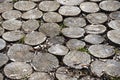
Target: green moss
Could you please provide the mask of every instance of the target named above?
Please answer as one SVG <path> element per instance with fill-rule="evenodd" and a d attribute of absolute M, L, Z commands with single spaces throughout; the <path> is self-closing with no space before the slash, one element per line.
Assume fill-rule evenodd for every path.
<path fill-rule="evenodd" d="M 62 23 L 61 23 L 58 25 L 62 28 L 66 28 L 66 26 Z"/>
<path fill-rule="evenodd" d="M 111 77 L 110 80 L 120 80 L 120 77 Z"/>
<path fill-rule="evenodd" d="M 41 18 L 40 20 L 36 20 L 38 21 L 40 25 L 44 23 L 44 22 Z"/>
<path fill-rule="evenodd" d="M 120 50 L 117 48 L 115 48 L 115 52 L 116 54 L 120 53 Z"/>
<path fill-rule="evenodd" d="M 23 80 L 29 80 L 26 78 L 22 78 L 24 79 L 20 79 Z"/>
<path fill-rule="evenodd" d="M 25 36 L 19 40 L 19 43 L 25 44 L 24 43 Z"/>
<path fill-rule="evenodd" d="M 79 48 L 78 51 L 89 53 L 88 49 L 84 47 L 83 48 Z"/>
<path fill-rule="evenodd" d="M 17 2 L 19 0 L 12 0 L 13 2 Z"/>
<path fill-rule="evenodd" d="M 25 77 L 20 80 L 28 80 L 29 77 L 30 79 L 30 75 L 22 76 Z"/>

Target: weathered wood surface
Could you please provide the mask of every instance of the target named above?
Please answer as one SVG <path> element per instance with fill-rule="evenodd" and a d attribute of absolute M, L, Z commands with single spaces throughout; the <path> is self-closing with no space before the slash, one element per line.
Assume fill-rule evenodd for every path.
<path fill-rule="evenodd" d="M 120 78 L 120 0 L 0 0 L 0 80 L 119 80 Z"/>

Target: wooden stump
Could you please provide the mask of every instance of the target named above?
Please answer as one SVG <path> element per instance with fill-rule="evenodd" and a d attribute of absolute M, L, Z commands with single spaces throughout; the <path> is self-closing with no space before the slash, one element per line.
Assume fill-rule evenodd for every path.
<path fill-rule="evenodd" d="M 23 23 L 19 20 L 9 19 L 11 20 L 7 20 L 2 23 L 2 27 L 7 30 L 17 30 L 21 28 L 22 24 Z"/>
<path fill-rule="evenodd" d="M 58 80 L 78 80 L 79 74 L 76 74 L 76 73 L 69 70 L 69 68 L 65 67 L 62 67 L 58 68 L 56 72 L 56 76 Z M 73 69 L 73 71 L 74 71 L 74 70 Z"/>
<path fill-rule="evenodd" d="M 63 23 L 64 23 L 65 26 L 72 27 L 84 27 L 86 24 L 86 22 L 84 18 L 74 17 L 67 17 L 69 18 L 65 18 Z"/>
<path fill-rule="evenodd" d="M 68 48 L 64 46 L 59 44 L 54 44 L 56 45 L 52 45 L 48 50 L 48 52 L 52 53 L 53 54 L 62 56 L 67 54 L 69 50 Z"/>
<path fill-rule="evenodd" d="M 115 11 L 119 9 L 120 7 L 120 2 L 118 1 L 112 0 L 114 1 L 107 0 L 109 1 L 104 1 L 100 2 L 99 7 L 104 10 L 107 11 Z"/>
<path fill-rule="evenodd" d="M 108 24 L 109 27 L 116 30 L 120 29 L 120 25 L 119 27 L 120 23 L 120 20 L 111 20 Z"/>
<path fill-rule="evenodd" d="M 39 31 L 44 33 L 45 34 L 47 35 L 45 36 L 54 37 L 60 34 L 61 29 L 59 25 L 56 23 L 44 23 L 40 26 Z"/>
<path fill-rule="evenodd" d="M 97 61 L 94 61 L 92 62 L 90 68 L 91 66 L 91 70 L 93 74 L 99 76 L 99 77 L 103 75 L 104 73 L 103 74 L 104 69 L 106 66 L 105 67 L 106 63 L 101 61 L 95 60 Z"/>
<path fill-rule="evenodd" d="M 60 44 L 64 44 L 65 40 L 66 39 L 62 36 L 57 36 L 53 37 L 49 39 L 48 40 L 49 45 Z"/>
<path fill-rule="evenodd" d="M 55 70 L 58 66 L 59 68 L 59 63 L 57 58 L 53 55 L 48 53 L 44 53 L 38 52 L 38 54 L 34 56 L 33 61 L 32 59 L 32 64 L 33 68 L 37 71 L 41 71 L 46 72 L 54 71 L 54 68 Z"/>
<path fill-rule="evenodd" d="M 63 35 L 70 38 L 79 38 L 83 36 L 84 36 L 85 31 L 84 30 L 83 28 L 75 27 L 70 27 L 68 28 L 63 28 L 61 32 L 62 32 Z"/>
<path fill-rule="evenodd" d="M 55 80 L 53 79 L 52 79 L 50 75 L 48 73 L 40 72 L 35 72 L 31 74 L 28 80 Z"/>
<path fill-rule="evenodd" d="M 0 25 L 0 35 L 1 37 L 5 30 L 4 29 L 4 27 L 3 29 Z"/>
<path fill-rule="evenodd" d="M 14 9 L 13 8 L 13 3 L 0 3 L 0 13 L 10 10 Z"/>
<path fill-rule="evenodd" d="M 98 24 L 96 25 L 87 25 L 85 28 L 86 33 L 95 34 L 100 34 L 104 33 L 107 29 L 104 25 Z"/>
<path fill-rule="evenodd" d="M 54 1 L 42 1 L 39 5 L 39 9 L 43 11 L 56 11 L 60 6 L 60 4 L 58 2 Z"/>
<path fill-rule="evenodd" d="M 120 20 L 120 11 L 117 11 L 110 13 L 109 17 L 110 15 L 110 18 Z"/>
<path fill-rule="evenodd" d="M 8 10 L 10 11 L 5 11 L 2 15 L 3 18 L 6 19 L 16 19 L 21 17 L 22 13 L 20 11 L 16 10 Z"/>
<path fill-rule="evenodd" d="M 82 41 L 77 39 L 70 39 L 67 43 L 66 41 L 66 46 L 71 50 L 77 50 L 81 48 L 85 47 L 86 43 L 85 45 L 85 42 Z"/>
<path fill-rule="evenodd" d="M 22 44 L 13 44 L 9 49 L 7 53 L 7 54 L 10 59 L 10 60 L 14 61 L 23 62 L 31 62 L 32 59 L 34 54 L 35 53 L 29 51 L 33 51 L 33 48 L 30 46 Z"/>
<path fill-rule="evenodd" d="M 58 0 L 56 1 L 63 5 L 78 5 L 84 1 L 85 0 Z"/>
<path fill-rule="evenodd" d="M 85 12 L 90 13 L 94 13 L 99 11 L 100 10 L 98 4 L 93 2 L 84 2 L 80 4 L 80 9 Z"/>
<path fill-rule="evenodd" d="M 26 32 L 31 32 L 37 29 L 38 29 L 39 25 L 39 22 L 36 20 L 30 20 L 23 22 L 22 27 L 22 29 Z"/>
<path fill-rule="evenodd" d="M 14 62 L 7 64 L 4 68 L 4 73 L 8 78 L 13 79 L 20 79 L 28 77 L 32 72 L 32 68 L 29 64 L 21 62 Z"/>
<path fill-rule="evenodd" d="M 13 31 L 5 32 L 2 36 L 2 38 L 6 40 L 7 41 L 12 42 L 17 41 L 23 38 L 24 37 L 24 33 L 22 31 L 16 30 L 17 31 Z"/>
<path fill-rule="evenodd" d="M 90 56 L 88 53 L 74 50 L 72 51 L 71 51 L 67 54 L 64 56 L 63 61 L 66 65 L 76 69 L 82 69 L 83 67 L 87 67 L 91 61 Z"/>
<path fill-rule="evenodd" d="M 16 10 L 27 11 L 33 9 L 36 5 L 34 2 L 30 1 L 19 1 L 14 4 L 14 8 L 18 9 Z"/>
<path fill-rule="evenodd" d="M 79 14 L 80 14 L 81 10 L 80 11 L 79 7 L 73 6 L 61 6 L 58 12 L 62 15 L 65 16 L 75 16 Z"/>
<path fill-rule="evenodd" d="M 42 17 L 43 16 L 43 12 L 37 9 L 34 9 L 30 10 L 22 14 L 22 18 L 25 19 L 38 19 Z"/>
<path fill-rule="evenodd" d="M 0 37 L 0 50 L 4 49 L 6 46 L 6 42 L 2 39 Z"/>
<path fill-rule="evenodd" d="M 62 22 L 63 18 L 61 15 L 55 12 L 48 12 L 43 15 L 43 20 L 47 22 L 54 22 L 52 23 L 57 22 Z M 54 16 L 53 17 L 53 15 L 54 15 Z"/>
<path fill-rule="evenodd" d="M 7 63 L 9 59 L 8 58 L 6 54 L 0 53 L 0 67 L 1 67 Z"/>
<path fill-rule="evenodd" d="M 113 47 L 114 46 L 104 45 L 100 44 L 102 45 L 91 45 L 88 50 L 89 50 L 90 54 L 91 54 L 96 57 L 101 58 L 107 58 L 113 56 L 115 53 L 115 51 Z"/>
<path fill-rule="evenodd" d="M 86 17 L 88 21 L 92 24 L 98 24 L 106 22 L 108 18 L 106 14 L 102 13 L 91 13 L 93 14 L 88 14 Z"/>
<path fill-rule="evenodd" d="M 32 46 L 41 44 L 42 43 L 46 40 L 46 36 L 41 32 L 33 31 L 34 32 L 28 33 L 25 37 L 24 42 L 29 45 L 33 45 Z"/>
<path fill-rule="evenodd" d="M 120 38 L 119 33 L 120 35 L 120 30 L 119 29 L 117 30 L 112 30 L 108 31 L 107 35 L 108 39 L 117 44 L 120 44 Z"/>
<path fill-rule="evenodd" d="M 0 80 L 3 80 L 3 76 L 0 72 Z"/>
<path fill-rule="evenodd" d="M 107 63 L 107 65 L 104 70 L 105 70 L 106 73 L 111 76 L 116 77 L 120 77 L 120 71 L 119 73 L 120 67 L 120 62 L 115 60 L 109 60 L 105 63 Z"/>
<path fill-rule="evenodd" d="M 89 43 L 92 44 L 98 44 L 102 43 L 105 39 L 105 38 L 99 35 L 91 34 L 87 34 L 89 35 L 85 36 L 84 40 Z"/>

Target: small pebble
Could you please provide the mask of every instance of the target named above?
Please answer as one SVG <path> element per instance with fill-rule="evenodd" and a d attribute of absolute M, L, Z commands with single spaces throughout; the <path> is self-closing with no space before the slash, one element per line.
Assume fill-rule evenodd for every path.
<path fill-rule="evenodd" d="M 114 46 L 106 45 L 100 44 L 102 45 L 91 45 L 88 49 L 90 53 L 91 54 L 96 57 L 101 58 L 107 58 L 113 56 L 115 53 L 115 51 L 113 47 Z"/>
<path fill-rule="evenodd" d="M 103 42 L 105 40 L 104 37 L 100 36 L 101 35 L 91 34 L 87 34 L 89 35 L 85 36 L 84 40 L 89 43 L 92 44 L 99 44 Z"/>
<path fill-rule="evenodd" d="M 39 9 L 43 11 L 56 11 L 60 6 L 60 4 L 58 2 L 54 1 L 42 1 L 39 5 Z"/>
<path fill-rule="evenodd" d="M 0 50 L 4 49 L 6 46 L 6 42 L 2 39 L 0 37 Z"/>
<path fill-rule="evenodd" d="M 6 40 L 7 41 L 12 42 L 17 41 L 23 38 L 24 37 L 24 33 L 22 31 L 16 30 L 17 31 L 13 31 L 5 32 L 2 36 L 2 38 Z"/>
<path fill-rule="evenodd" d="M 117 44 L 120 44 L 120 35 L 119 37 L 120 33 L 120 30 L 112 30 L 108 31 L 107 35 L 108 39 Z"/>
<path fill-rule="evenodd" d="M 23 21 L 22 28 L 25 32 L 30 32 L 35 30 L 38 29 L 39 25 L 39 22 L 36 20 L 28 20 L 24 22 Z"/>
<path fill-rule="evenodd" d="M 8 58 L 6 54 L 0 53 L 0 67 L 1 67 L 7 63 L 9 59 Z M 0 79 L 1 79 L 1 78 L 0 77 Z"/>
<path fill-rule="evenodd" d="M 25 19 L 38 19 L 42 17 L 43 16 L 43 12 L 37 9 L 34 9 L 30 10 L 22 14 L 22 18 Z"/>
<path fill-rule="evenodd" d="M 85 47 L 86 43 L 85 45 L 85 42 L 82 41 L 77 39 L 70 39 L 67 43 L 66 41 L 66 46 L 71 50 L 77 50 L 81 48 Z"/>
<path fill-rule="evenodd" d="M 34 31 L 32 32 L 31 32 L 26 35 L 24 40 L 26 44 L 31 45 L 37 45 L 43 43 L 46 39 L 46 35 L 41 32 Z"/>
<path fill-rule="evenodd" d="M 120 2 L 115 0 L 111 1 L 109 0 L 107 1 L 108 0 L 100 2 L 99 6 L 102 10 L 109 11 L 115 11 L 119 9 L 120 9 Z"/>
<path fill-rule="evenodd" d="M 33 9 L 36 5 L 34 2 L 30 1 L 18 1 L 14 4 L 14 8 L 18 10 L 25 11 L 27 11 Z"/>
<path fill-rule="evenodd" d="M 58 12 L 62 15 L 65 16 L 78 16 L 76 15 L 80 14 L 81 10 L 80 11 L 79 7 L 73 6 L 61 6 Z"/>
<path fill-rule="evenodd" d="M 80 4 L 80 9 L 85 12 L 90 13 L 98 12 L 99 11 L 99 7 L 97 3 L 91 2 L 84 2 Z"/>
<path fill-rule="evenodd" d="M 13 79 L 20 79 L 28 77 L 32 72 L 33 71 L 31 66 L 29 64 L 22 62 L 12 62 L 8 64 L 4 67 L 4 73 L 8 78 Z"/>
<path fill-rule="evenodd" d="M 2 27 L 7 30 L 17 30 L 21 28 L 22 24 L 23 23 L 19 20 L 12 19 L 8 20 L 7 20 L 2 23 Z"/>
<path fill-rule="evenodd" d="M 14 61 L 23 62 L 30 62 L 32 60 L 34 53 L 29 51 L 33 51 L 33 48 L 31 46 L 22 44 L 13 44 L 9 49 L 7 53 L 7 54 L 10 59 L 10 60 Z"/>
<path fill-rule="evenodd" d="M 88 21 L 92 24 L 97 24 L 106 22 L 108 18 L 106 14 L 102 13 L 90 13 L 92 14 L 88 14 L 86 17 Z"/>
<path fill-rule="evenodd" d="M 32 63 L 33 68 L 37 71 L 41 71 L 48 72 L 52 71 L 58 67 L 59 67 L 59 63 L 57 58 L 53 55 L 48 53 L 44 53 L 38 52 L 37 55 L 35 55 L 33 59 L 31 65 Z"/>
<path fill-rule="evenodd" d="M 84 30 L 83 28 L 75 27 L 71 27 L 69 28 L 63 28 L 62 31 L 61 31 L 64 36 L 71 38 L 79 38 L 83 36 L 84 36 L 85 31 Z"/>
<path fill-rule="evenodd" d="M 43 20 L 47 22 L 61 22 L 63 19 L 63 17 L 59 14 L 55 12 L 48 12 L 43 15 Z"/>
<path fill-rule="evenodd" d="M 54 54 L 54 55 L 58 55 L 62 56 L 67 54 L 69 50 L 68 48 L 60 44 L 54 44 L 56 45 L 52 45 L 48 50 L 48 52 Z"/>
<path fill-rule="evenodd" d="M 57 35 L 59 35 L 59 34 L 61 30 L 60 26 L 56 23 L 44 23 L 40 26 L 39 31 L 42 32 L 48 36 L 53 37 Z"/>
<path fill-rule="evenodd" d="M 76 51 L 74 50 L 75 51 L 70 51 L 69 53 L 64 56 L 63 61 L 66 65 L 76 69 L 82 69 L 83 67 L 87 67 L 91 61 L 90 56 L 87 52 Z"/>
<path fill-rule="evenodd" d="M 69 18 L 65 18 L 63 23 L 64 23 L 65 26 L 72 27 L 84 27 L 86 24 L 86 22 L 84 18 L 74 17 L 67 17 Z"/>
<path fill-rule="evenodd" d="M 85 28 L 86 33 L 95 34 L 101 34 L 105 32 L 107 28 L 103 25 L 99 24 L 97 25 L 87 25 Z"/>
<path fill-rule="evenodd" d="M 2 15 L 3 18 L 6 19 L 16 19 L 21 17 L 22 13 L 20 11 L 16 10 L 8 10 L 10 11 L 5 11 Z"/>

